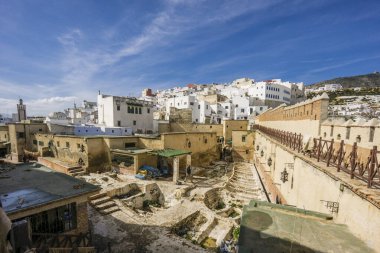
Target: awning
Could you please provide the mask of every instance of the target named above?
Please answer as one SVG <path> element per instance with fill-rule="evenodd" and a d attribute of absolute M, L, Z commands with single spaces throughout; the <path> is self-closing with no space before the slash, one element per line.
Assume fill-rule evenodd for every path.
<path fill-rule="evenodd" d="M 167 157 L 165 158 L 180 156 L 180 155 L 191 154 L 191 151 L 180 150 L 174 149 L 165 149 L 161 150 L 155 150 L 148 153 L 153 154 L 154 154 L 158 156 Z"/>

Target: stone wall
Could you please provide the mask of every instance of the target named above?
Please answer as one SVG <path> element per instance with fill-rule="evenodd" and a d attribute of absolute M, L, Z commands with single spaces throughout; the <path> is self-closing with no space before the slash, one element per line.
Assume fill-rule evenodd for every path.
<path fill-rule="evenodd" d="M 285 131 L 295 132 L 299 134 L 310 136 L 318 136 L 320 133 L 320 128 L 321 122 L 327 119 L 328 113 L 328 109 L 329 99 L 326 93 L 322 95 L 291 106 L 281 105 L 273 109 L 268 110 L 262 114 L 257 117 L 257 124 L 268 127 Z"/>
<path fill-rule="evenodd" d="M 171 107 L 170 109 L 169 122 L 188 123 L 192 123 L 192 110 L 190 109 L 178 109 L 174 107 Z"/>

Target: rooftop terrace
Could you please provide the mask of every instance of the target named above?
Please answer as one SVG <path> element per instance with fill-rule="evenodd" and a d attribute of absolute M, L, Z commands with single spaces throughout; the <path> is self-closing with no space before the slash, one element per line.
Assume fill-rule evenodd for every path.
<path fill-rule="evenodd" d="M 288 206 L 277 205 L 265 202 L 257 201 L 252 200 L 249 205 L 244 207 L 242 216 L 239 241 L 239 253 L 258 252 L 264 253 L 289 252 L 301 252 L 305 253 L 318 252 L 355 252 L 359 253 L 370 252 L 374 252 L 372 249 L 368 248 L 366 244 L 350 232 L 347 226 L 334 223 L 331 216 Z"/>
<path fill-rule="evenodd" d="M 49 203 L 65 199 L 79 196 L 98 191 L 99 187 L 83 181 L 62 173 L 57 172 L 37 163 L 30 163 L 32 164 L 12 165 L 1 165 L 0 170 L 0 200 L 5 211 L 5 212 L 9 214 L 25 210 Z"/>

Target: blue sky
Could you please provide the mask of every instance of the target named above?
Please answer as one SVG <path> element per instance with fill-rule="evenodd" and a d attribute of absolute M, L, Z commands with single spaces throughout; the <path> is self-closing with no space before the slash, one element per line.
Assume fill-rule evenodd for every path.
<path fill-rule="evenodd" d="M 21 97 L 25 100 L 30 115 L 45 114 L 51 111 L 58 111 L 84 99 L 95 101 L 98 90 L 105 94 L 124 95 L 138 95 L 143 88 L 149 87 L 155 90 L 193 83 L 229 82 L 239 77 L 249 77 L 258 80 L 277 78 L 296 82 L 303 81 L 307 84 L 335 77 L 362 74 L 380 70 L 380 0 L 320 0 L 316 1 L 308 0 L 220 0 L 216 1 L 194 0 L 150 0 L 76 1 L 0 0 L 0 113 L 14 113 L 17 99 Z"/>

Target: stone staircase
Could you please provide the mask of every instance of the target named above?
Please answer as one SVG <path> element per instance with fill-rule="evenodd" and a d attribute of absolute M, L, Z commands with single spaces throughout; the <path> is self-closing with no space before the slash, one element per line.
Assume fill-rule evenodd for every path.
<path fill-rule="evenodd" d="M 120 209 L 114 201 L 105 193 L 100 193 L 89 197 L 89 201 L 90 205 L 94 207 L 100 214 L 105 215 L 110 214 L 114 212 L 119 211 Z"/>
<path fill-rule="evenodd" d="M 237 163 L 235 166 L 233 174 L 226 185 L 226 189 L 233 193 L 237 197 L 247 200 L 254 199 L 260 199 L 261 194 L 260 189 L 252 173 L 251 169 L 248 165 Z"/>
<path fill-rule="evenodd" d="M 74 177 L 84 175 L 86 173 L 84 169 L 80 166 L 75 166 L 77 167 L 71 167 L 67 169 L 67 173 L 72 176 Z"/>

